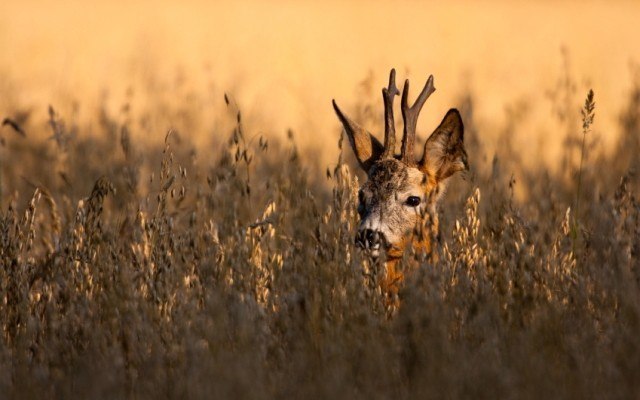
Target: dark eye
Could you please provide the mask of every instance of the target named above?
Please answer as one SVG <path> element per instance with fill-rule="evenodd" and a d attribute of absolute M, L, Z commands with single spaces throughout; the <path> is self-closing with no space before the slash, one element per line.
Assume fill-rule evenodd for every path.
<path fill-rule="evenodd" d="M 416 196 L 409 196 L 406 201 L 406 205 L 410 206 L 411 207 L 417 207 L 421 202 L 421 201 L 420 197 Z"/>
<path fill-rule="evenodd" d="M 362 190 L 359 190 L 358 195 L 358 200 L 360 204 L 364 204 L 365 200 L 364 198 L 364 194 Z"/>

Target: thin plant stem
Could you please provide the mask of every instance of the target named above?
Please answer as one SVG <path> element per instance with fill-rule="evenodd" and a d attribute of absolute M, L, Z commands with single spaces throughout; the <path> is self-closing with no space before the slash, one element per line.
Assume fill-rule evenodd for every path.
<path fill-rule="evenodd" d="M 586 137 L 591 128 L 595 116 L 594 109 L 595 111 L 594 93 L 591 88 L 588 93 L 582 111 L 581 109 L 582 117 L 582 127 L 583 135 L 582 140 L 580 164 L 578 172 L 578 177 L 576 199 L 576 210 L 575 214 L 576 222 L 579 217 L 581 191 L 582 185 L 582 173 L 586 149 Z"/>

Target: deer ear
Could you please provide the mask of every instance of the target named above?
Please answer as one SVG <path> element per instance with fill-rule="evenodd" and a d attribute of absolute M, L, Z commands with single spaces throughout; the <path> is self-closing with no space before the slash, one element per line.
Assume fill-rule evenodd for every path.
<path fill-rule="evenodd" d="M 343 125 L 354 153 L 361 167 L 367 172 L 368 172 L 371 167 L 381 156 L 384 150 L 384 146 L 372 135 L 359 125 L 344 115 L 337 105 L 334 99 L 333 102 L 333 106 L 336 113 Z"/>
<path fill-rule="evenodd" d="M 438 182 L 445 180 L 456 172 L 464 170 L 468 170 L 467 154 L 464 148 L 463 138 L 464 130 L 463 123 L 460 114 L 457 109 L 449 110 L 440 124 L 427 140 L 425 144 L 423 157 L 419 165 L 421 170 L 434 178 Z"/>

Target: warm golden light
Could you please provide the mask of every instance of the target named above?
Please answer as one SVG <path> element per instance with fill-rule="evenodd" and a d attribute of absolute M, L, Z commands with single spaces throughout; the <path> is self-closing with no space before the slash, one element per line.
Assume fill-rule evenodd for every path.
<path fill-rule="evenodd" d="M 496 144 L 494 132 L 504 123 L 507 105 L 525 102 L 529 116 L 517 128 L 517 145 L 524 145 L 545 132 L 552 144 L 543 152 L 548 162 L 555 158 L 562 135 L 550 134 L 559 127 L 549 116 L 552 105 L 547 95 L 556 85 L 565 68 L 561 49 L 566 49 L 567 68 L 576 81 L 576 110 L 588 88 L 593 88 L 601 105 L 597 127 L 607 145 L 615 135 L 617 119 L 640 49 L 636 24 L 640 9 L 638 2 L 524 2 L 520 1 L 388 2 L 337 2 L 257 1 L 217 2 L 4 1 L 0 7 L 0 69 L 5 93 L 20 92 L 17 99 L 0 98 L 0 108 L 33 107 L 43 115 L 49 103 L 68 111 L 75 100 L 81 105 L 80 112 L 89 112 L 107 91 L 112 108 L 124 104 L 126 88 L 137 89 L 135 102 L 167 95 L 165 90 L 179 83 L 183 89 L 167 99 L 172 105 L 189 104 L 188 93 L 220 103 L 223 92 L 233 95 L 245 113 L 260 122 L 255 129 L 279 136 L 291 127 L 306 146 L 334 152 L 338 127 L 329 102 L 334 97 L 347 107 L 353 106 L 363 92 L 356 83 L 367 79 L 371 96 L 378 96 L 389 68 L 396 67 L 402 77 L 409 77 L 417 84 L 434 73 L 437 90 L 419 124 L 424 135 L 435 126 L 448 107 L 459 106 L 463 96 L 470 95 L 474 101 L 474 115 L 482 128 L 483 139 L 490 147 Z M 208 135 L 204 127 L 191 125 L 190 137 Z M 204 114 L 218 111 L 205 107 L 198 110 Z"/>

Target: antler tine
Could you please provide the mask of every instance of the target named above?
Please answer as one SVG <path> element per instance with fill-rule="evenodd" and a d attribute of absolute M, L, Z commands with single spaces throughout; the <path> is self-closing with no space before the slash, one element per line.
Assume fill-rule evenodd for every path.
<path fill-rule="evenodd" d="M 393 158 L 395 151 L 395 126 L 393 110 L 393 104 L 395 96 L 400 94 L 395 82 L 395 69 L 391 69 L 389 79 L 389 83 L 387 88 L 383 88 L 382 90 L 385 112 L 385 128 L 384 149 L 383 158 Z"/>
<path fill-rule="evenodd" d="M 430 75 L 422 91 L 413 105 L 409 108 L 408 103 L 409 79 L 406 80 L 403 90 L 401 103 L 401 107 L 404 123 L 404 128 L 401 152 L 401 157 L 402 161 L 411 164 L 415 163 L 414 149 L 417 121 L 419 114 L 424 104 L 430 95 L 435 91 L 433 75 Z"/>

